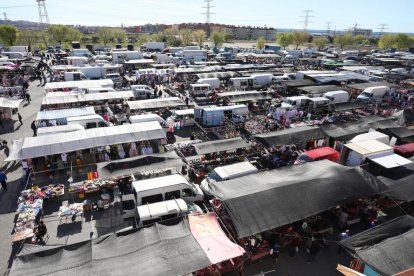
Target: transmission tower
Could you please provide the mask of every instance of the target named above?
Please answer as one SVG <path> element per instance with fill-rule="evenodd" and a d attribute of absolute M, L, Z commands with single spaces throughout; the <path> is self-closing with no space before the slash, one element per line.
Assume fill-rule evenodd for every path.
<path fill-rule="evenodd" d="M 331 26 L 332 21 L 331 23 L 331 21 L 327 21 L 326 24 L 326 28 L 327 34 L 330 34 L 331 30 L 330 28 Z"/>
<path fill-rule="evenodd" d="M 314 11 L 310 10 L 305 10 L 303 11 L 304 15 L 305 16 L 300 16 L 304 18 L 304 21 L 302 21 L 304 24 L 304 31 L 307 31 L 308 29 L 309 22 L 310 23 L 314 23 L 308 19 L 311 19 L 309 18 L 315 17 L 310 14 Z"/>
<path fill-rule="evenodd" d="M 205 11 L 205 12 L 201 14 L 204 14 L 206 17 L 207 33 L 208 37 L 210 35 L 210 31 L 211 15 L 214 14 L 211 10 L 215 7 L 210 4 L 214 1 L 212 0 L 204 0 L 202 1 L 206 3 L 206 5 L 202 7 Z"/>
<path fill-rule="evenodd" d="M 380 34 L 381 36 L 384 32 L 384 31 L 388 29 L 388 24 L 387 24 L 381 23 L 383 24 L 379 24 L 379 26 L 378 30 L 380 30 Z"/>
<path fill-rule="evenodd" d="M 45 2 L 47 0 L 36 0 L 37 4 L 38 4 L 39 20 L 39 28 L 41 28 L 42 24 L 46 24 L 48 25 L 50 24 L 48 15 Z"/>

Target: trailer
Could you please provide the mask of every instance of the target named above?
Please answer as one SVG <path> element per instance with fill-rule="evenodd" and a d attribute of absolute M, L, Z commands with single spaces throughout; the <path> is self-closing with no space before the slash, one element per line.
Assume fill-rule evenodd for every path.
<path fill-rule="evenodd" d="M 138 51 L 114 51 L 112 54 L 112 60 L 113 64 L 121 64 L 126 62 L 124 61 L 134 60 L 143 59 L 143 55 Z"/>

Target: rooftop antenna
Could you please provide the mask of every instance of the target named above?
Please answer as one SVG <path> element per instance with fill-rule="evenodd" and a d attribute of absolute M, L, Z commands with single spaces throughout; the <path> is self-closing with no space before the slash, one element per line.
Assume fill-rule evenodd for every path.
<path fill-rule="evenodd" d="M 207 35 L 210 35 L 210 31 L 211 15 L 215 14 L 210 10 L 215 7 L 210 4 L 214 1 L 212 0 L 204 0 L 202 1 L 206 3 L 206 5 L 202 7 L 205 11 L 205 12 L 201 14 L 204 14 L 206 17 L 206 21 L 205 21 L 207 25 Z"/>
<path fill-rule="evenodd" d="M 379 28 L 378 28 L 380 31 L 380 37 L 384 32 L 385 30 L 389 29 L 388 26 L 390 25 L 386 24 L 382 23 L 383 24 L 379 24 Z"/>
<path fill-rule="evenodd" d="M 46 24 L 49 25 L 50 23 L 47 11 L 45 2 L 47 1 L 45 0 L 36 0 L 37 4 L 38 4 L 39 20 L 39 29 L 41 29 L 42 24 Z"/>
<path fill-rule="evenodd" d="M 304 23 L 304 27 L 303 30 L 306 31 L 308 30 L 308 27 L 309 23 L 314 23 L 308 19 L 311 19 L 309 18 L 315 17 L 310 14 L 314 11 L 310 10 L 305 10 L 303 11 L 304 15 L 305 16 L 300 16 L 304 18 L 304 21 L 301 21 Z"/>

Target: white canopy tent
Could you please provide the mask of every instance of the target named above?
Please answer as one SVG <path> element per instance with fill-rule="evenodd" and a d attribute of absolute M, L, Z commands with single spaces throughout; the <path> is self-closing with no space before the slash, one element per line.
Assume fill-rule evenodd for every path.
<path fill-rule="evenodd" d="M 37 114 L 36 121 L 43 120 L 50 120 L 64 118 L 72 117 L 81 116 L 93 115 L 96 114 L 94 107 L 90 106 L 88 107 L 75 108 L 65 109 L 55 110 L 43 111 L 39 111 Z"/>
<path fill-rule="evenodd" d="M 74 93 L 57 92 L 48 94 L 42 101 L 42 105 L 66 104 L 73 103 L 83 102 L 96 101 L 108 100 L 117 99 L 126 99 L 135 97 L 133 91 L 119 91 L 117 92 L 93 93 L 88 94 Z"/>
<path fill-rule="evenodd" d="M 57 90 L 70 90 L 77 89 L 94 88 L 98 87 L 113 88 L 114 85 L 112 80 L 110 79 L 103 79 L 101 80 L 91 80 L 73 81 L 59 82 L 55 82 L 47 83 L 45 86 L 45 91 L 46 93 L 53 92 Z"/>
<path fill-rule="evenodd" d="M 21 143 L 18 140 L 14 142 L 11 154 L 5 161 L 11 161 L 38 157 L 63 153 L 64 152 L 72 152 L 78 150 L 93 148 L 103 146 L 149 140 L 165 138 L 165 133 L 158 122 L 146 122 L 144 123 L 130 124 L 118 126 L 98 128 L 77 131 L 75 136 L 74 133 L 64 133 L 45 136 L 32 137 L 24 138 L 20 146 L 17 146 Z"/>
<path fill-rule="evenodd" d="M 10 99 L 2 97 L 0 97 L 0 108 L 7 108 L 18 109 L 23 100 L 21 99 Z"/>
<path fill-rule="evenodd" d="M 185 106 L 185 105 L 184 101 L 177 97 L 167 97 L 169 98 L 150 99 L 146 100 L 132 101 L 127 101 L 127 104 L 130 110 L 145 109 L 153 109 L 167 107 Z"/>

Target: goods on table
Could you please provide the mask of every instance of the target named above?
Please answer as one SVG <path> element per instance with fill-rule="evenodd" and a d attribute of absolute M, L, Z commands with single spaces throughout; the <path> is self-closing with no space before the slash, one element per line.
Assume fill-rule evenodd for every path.
<path fill-rule="evenodd" d="M 112 179 L 103 180 L 99 179 L 94 179 L 96 180 L 88 180 L 83 182 L 75 183 L 70 184 L 69 192 L 73 192 L 95 191 L 103 188 L 110 187 L 117 185 L 117 181 Z"/>
<path fill-rule="evenodd" d="M 75 203 L 67 206 L 61 206 L 59 209 L 59 217 L 70 217 L 78 215 L 82 215 L 83 211 L 83 203 Z"/>

